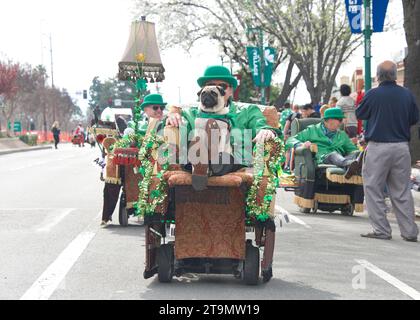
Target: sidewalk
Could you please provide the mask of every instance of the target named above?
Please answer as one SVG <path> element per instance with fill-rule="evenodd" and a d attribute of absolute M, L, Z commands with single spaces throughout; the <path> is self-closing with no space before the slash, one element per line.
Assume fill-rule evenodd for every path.
<path fill-rule="evenodd" d="M 0 156 L 14 153 L 25 152 L 40 150 L 51 149 L 54 147 L 50 145 L 48 146 L 39 146 L 22 148 L 6 149 L 0 150 Z"/>
<path fill-rule="evenodd" d="M 9 154 L 21 152 L 27 152 L 31 151 L 49 149 L 53 148 L 53 146 L 51 145 L 46 145 L 30 147 L 21 141 L 17 138 L 1 138 L 0 141 L 0 155 L 4 155 Z"/>

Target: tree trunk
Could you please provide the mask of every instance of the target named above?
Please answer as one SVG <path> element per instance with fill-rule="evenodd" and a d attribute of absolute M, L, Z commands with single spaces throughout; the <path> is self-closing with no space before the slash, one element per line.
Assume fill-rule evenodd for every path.
<path fill-rule="evenodd" d="M 408 53 L 405 59 L 405 78 L 404 83 L 405 87 L 409 88 L 414 95 L 415 96 L 418 108 L 420 109 L 420 70 L 419 66 L 420 56 L 420 1 L 410 0 L 403 0 L 404 18 L 404 25 L 408 49 Z M 412 138 L 410 146 L 412 157 L 412 161 L 420 160 L 420 145 L 419 126 L 418 124 L 412 127 Z"/>
<path fill-rule="evenodd" d="M 295 79 L 291 83 L 291 78 L 294 65 L 295 64 L 291 61 L 290 60 L 288 67 L 283 87 L 281 93 L 275 102 L 275 105 L 278 110 L 282 107 L 289 97 L 294 88 L 297 86 L 301 78 L 301 73 L 298 74 Z"/>

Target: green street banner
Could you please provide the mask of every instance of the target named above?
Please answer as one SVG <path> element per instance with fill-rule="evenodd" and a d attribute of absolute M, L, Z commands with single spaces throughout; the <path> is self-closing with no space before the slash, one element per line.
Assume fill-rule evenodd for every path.
<path fill-rule="evenodd" d="M 259 48 L 255 47 L 247 47 L 247 51 L 249 63 L 254 83 L 254 85 L 258 87 L 261 86 L 261 60 L 259 50 Z"/>
<path fill-rule="evenodd" d="M 265 87 L 269 87 L 271 83 L 274 65 L 276 58 L 276 50 L 271 47 L 266 47 L 264 50 L 264 83 L 262 83 L 261 76 L 261 68 L 262 70 L 261 61 L 261 57 L 259 48 L 255 47 L 247 47 L 247 51 L 250 69 L 253 77 L 254 85 L 258 87 L 264 86 Z"/>
<path fill-rule="evenodd" d="M 274 48 L 270 47 L 266 47 L 264 51 L 264 59 L 265 63 L 264 72 L 264 85 L 265 87 L 269 87 L 271 83 L 273 71 L 274 64 L 276 59 L 276 52 Z"/>

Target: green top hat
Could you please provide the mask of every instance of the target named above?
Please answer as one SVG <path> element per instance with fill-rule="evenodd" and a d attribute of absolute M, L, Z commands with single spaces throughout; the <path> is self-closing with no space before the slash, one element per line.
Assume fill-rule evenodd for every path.
<path fill-rule="evenodd" d="M 346 117 L 341 109 L 341 108 L 336 107 L 338 108 L 331 108 L 326 110 L 324 114 L 324 120 L 331 119 L 342 119 Z"/>
<path fill-rule="evenodd" d="M 222 66 L 210 66 L 205 70 L 204 75 L 205 76 L 200 77 L 197 81 L 200 87 L 204 87 L 206 82 L 207 82 L 211 80 L 218 80 L 225 81 L 228 83 L 235 89 L 237 88 L 238 83 L 236 78 L 232 76 L 230 72 L 226 67 Z"/>
<path fill-rule="evenodd" d="M 144 98 L 143 102 L 140 107 L 143 109 L 148 106 L 153 105 L 161 105 L 165 106 L 168 104 L 165 102 L 163 102 L 163 99 L 161 95 L 159 94 L 149 94 Z"/>

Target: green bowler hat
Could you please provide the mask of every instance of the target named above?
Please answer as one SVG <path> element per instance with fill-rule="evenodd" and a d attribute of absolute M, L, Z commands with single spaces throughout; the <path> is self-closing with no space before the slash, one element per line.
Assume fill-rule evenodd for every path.
<path fill-rule="evenodd" d="M 200 87 L 204 87 L 206 82 L 210 81 L 211 80 L 219 80 L 224 81 L 228 83 L 235 89 L 237 88 L 238 84 L 237 79 L 231 75 L 231 72 L 226 67 L 222 66 L 209 66 L 205 71 L 203 76 L 198 79 L 197 82 Z"/>
<path fill-rule="evenodd" d="M 331 109 L 327 109 L 324 114 L 324 118 L 325 120 L 330 119 L 342 119 L 346 117 L 341 109 L 342 108 L 329 108 Z"/>
<path fill-rule="evenodd" d="M 144 98 L 143 102 L 140 107 L 143 109 L 148 106 L 153 105 L 161 105 L 165 106 L 168 104 L 165 102 L 163 102 L 163 97 L 159 94 L 149 94 Z"/>

